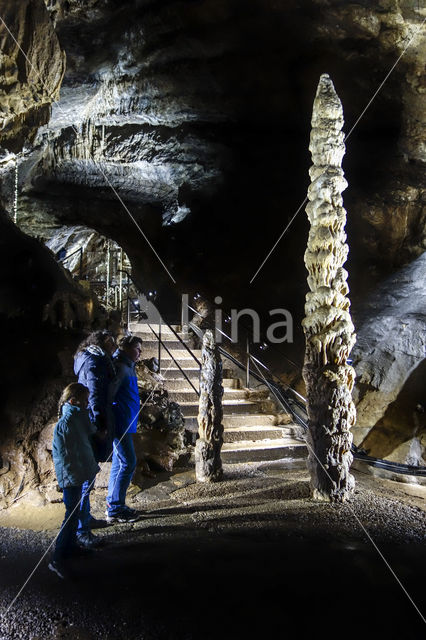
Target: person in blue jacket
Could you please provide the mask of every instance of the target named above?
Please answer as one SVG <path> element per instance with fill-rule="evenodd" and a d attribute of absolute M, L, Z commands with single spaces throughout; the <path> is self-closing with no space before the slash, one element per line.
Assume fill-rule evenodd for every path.
<path fill-rule="evenodd" d="M 90 334 L 79 346 L 75 355 L 74 366 L 74 371 L 78 378 L 78 382 L 86 386 L 89 390 L 89 417 L 95 428 L 92 444 L 94 448 L 97 462 L 109 460 L 112 453 L 112 442 L 114 431 L 114 418 L 109 394 L 110 386 L 115 376 L 115 369 L 111 357 L 116 348 L 115 339 L 108 330 L 99 330 Z M 90 513 L 90 491 L 92 487 L 87 483 L 83 483 L 80 516 L 77 534 L 79 545 L 89 548 L 98 546 L 99 542 L 92 532 L 93 520 Z"/>
<path fill-rule="evenodd" d="M 58 483 L 63 492 L 63 500 L 66 509 L 64 521 L 57 537 L 53 556 L 48 568 L 62 578 L 66 577 L 66 561 L 80 549 L 77 543 L 77 530 L 80 513 L 80 506 L 82 487 L 85 482 L 93 483 L 99 468 L 95 459 L 90 439 L 95 430 L 89 418 L 87 410 L 89 398 L 89 391 L 84 385 L 77 383 L 72 383 L 65 388 L 59 402 L 59 418 L 54 431 L 52 451 L 54 465 Z"/>
<path fill-rule="evenodd" d="M 136 432 L 138 416 L 140 411 L 140 400 L 135 366 L 140 357 L 142 340 L 136 336 L 129 335 L 119 340 L 119 348 L 114 354 L 113 359 L 116 370 L 116 376 L 110 388 L 110 395 L 113 405 L 113 410 L 115 421 L 115 435 L 113 443 L 113 452 L 107 499 L 107 519 L 108 523 L 121 522 L 135 522 L 140 516 L 138 512 L 125 505 L 126 493 L 136 466 L 136 457 L 132 434 Z"/>

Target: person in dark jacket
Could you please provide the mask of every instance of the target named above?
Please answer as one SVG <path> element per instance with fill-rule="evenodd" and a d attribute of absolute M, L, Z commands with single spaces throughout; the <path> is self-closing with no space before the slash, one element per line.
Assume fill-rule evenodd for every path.
<path fill-rule="evenodd" d="M 75 373 L 78 377 L 78 382 L 86 386 L 89 390 L 89 417 L 95 428 L 95 432 L 92 443 L 94 448 L 97 461 L 106 461 L 112 452 L 112 442 L 114 430 L 114 419 L 111 403 L 109 399 L 109 389 L 115 375 L 115 369 L 111 357 L 116 347 L 115 341 L 111 333 L 105 330 L 100 330 L 91 334 L 80 344 L 75 355 L 74 368 Z M 89 497 L 91 488 L 87 482 L 83 484 L 79 525 L 77 533 L 78 540 L 81 545 L 88 548 L 98 546 L 98 540 L 91 531 L 90 501 Z"/>
<path fill-rule="evenodd" d="M 89 418 L 87 410 L 89 395 L 89 390 L 81 384 L 73 383 L 65 387 L 59 403 L 59 419 L 54 431 L 52 451 L 54 465 L 58 483 L 63 492 L 63 500 L 66 508 L 65 517 L 58 535 L 52 560 L 49 564 L 49 568 L 62 578 L 66 577 L 66 568 L 64 564 L 79 548 L 77 544 L 77 530 L 80 514 L 80 506 L 82 487 L 85 482 L 92 483 L 99 469 L 98 465 L 95 459 L 90 439 L 95 430 Z"/>
<path fill-rule="evenodd" d="M 129 335 L 119 340 L 119 348 L 115 353 L 113 357 L 116 370 L 116 376 L 110 388 L 110 392 L 115 420 L 115 435 L 113 445 L 113 453 L 107 499 L 107 519 L 108 523 L 119 522 L 135 522 L 140 516 L 138 512 L 125 505 L 126 493 L 136 466 L 136 458 L 132 435 L 137 429 L 137 421 L 140 410 L 140 400 L 135 366 L 140 357 L 142 340 L 136 336 Z"/>

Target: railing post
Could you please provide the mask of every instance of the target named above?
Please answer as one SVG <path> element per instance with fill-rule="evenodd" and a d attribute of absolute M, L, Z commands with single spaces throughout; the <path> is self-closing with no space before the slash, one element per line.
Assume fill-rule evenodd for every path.
<path fill-rule="evenodd" d="M 159 370 L 160 375 L 161 373 L 161 327 L 161 318 L 160 316 L 159 323 L 159 333 L 158 350 L 158 354 Z"/>
<path fill-rule="evenodd" d="M 186 336 L 188 329 L 189 316 L 188 313 L 189 309 L 188 306 L 188 302 L 189 298 L 188 294 L 182 294 L 181 311 L 181 327 L 182 333 Z"/>
<path fill-rule="evenodd" d="M 249 388 L 250 380 L 250 346 L 249 337 L 247 337 L 246 350 L 246 388 Z"/>
<path fill-rule="evenodd" d="M 80 248 L 79 267 L 79 279 L 82 280 L 83 278 L 83 250 L 81 246 Z"/>
<path fill-rule="evenodd" d="M 130 321 L 130 305 L 129 292 L 127 292 L 127 331 L 129 331 Z"/>

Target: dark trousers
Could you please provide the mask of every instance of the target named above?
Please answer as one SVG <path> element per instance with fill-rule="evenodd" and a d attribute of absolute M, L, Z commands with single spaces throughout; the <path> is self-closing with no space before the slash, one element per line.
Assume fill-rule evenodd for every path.
<path fill-rule="evenodd" d="M 80 514 L 80 503 L 82 491 L 82 485 L 78 486 L 63 488 L 63 501 L 65 505 L 65 517 L 56 541 L 53 557 L 55 560 L 67 558 L 72 552 L 76 545 L 76 535 Z"/>

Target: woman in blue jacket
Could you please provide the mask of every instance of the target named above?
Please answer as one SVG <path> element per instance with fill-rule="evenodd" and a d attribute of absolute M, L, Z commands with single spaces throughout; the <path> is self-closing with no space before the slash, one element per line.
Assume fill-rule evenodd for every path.
<path fill-rule="evenodd" d="M 92 445 L 90 440 L 95 430 L 89 418 L 87 410 L 89 398 L 89 391 L 83 384 L 73 383 L 64 388 L 59 404 L 59 419 L 54 431 L 52 454 L 58 483 L 63 492 L 63 500 L 66 508 L 65 517 L 58 535 L 52 560 L 49 564 L 49 569 L 57 573 L 58 577 L 65 578 L 65 573 L 63 563 L 78 550 L 77 539 L 77 530 L 80 513 L 80 503 L 83 483 L 93 483 L 99 468 L 94 456 Z"/>
<path fill-rule="evenodd" d="M 112 453 L 112 442 L 114 431 L 114 419 L 111 402 L 109 398 L 110 387 L 115 375 L 115 370 L 111 357 L 116 347 L 115 340 L 108 330 L 99 330 L 89 335 L 79 346 L 75 355 L 74 371 L 78 378 L 78 382 L 86 386 L 89 390 L 89 417 L 95 429 L 92 445 L 93 444 L 97 461 L 104 461 L 109 460 Z M 80 517 L 77 533 L 79 544 L 87 548 L 95 547 L 99 544 L 98 540 L 91 531 L 90 494 L 92 487 L 87 483 L 83 483 Z"/>
<path fill-rule="evenodd" d="M 113 456 L 107 496 L 107 519 L 108 523 L 121 522 L 134 522 L 140 518 L 138 512 L 125 505 L 126 493 L 136 466 L 136 458 L 132 435 L 137 429 L 137 422 L 140 410 L 140 400 L 135 365 L 140 358 L 142 340 L 136 336 L 129 335 L 119 340 L 119 349 L 115 352 L 113 359 L 116 371 L 116 376 L 110 387 L 110 398 L 112 402 L 115 421 L 115 435 L 113 443 Z"/>

